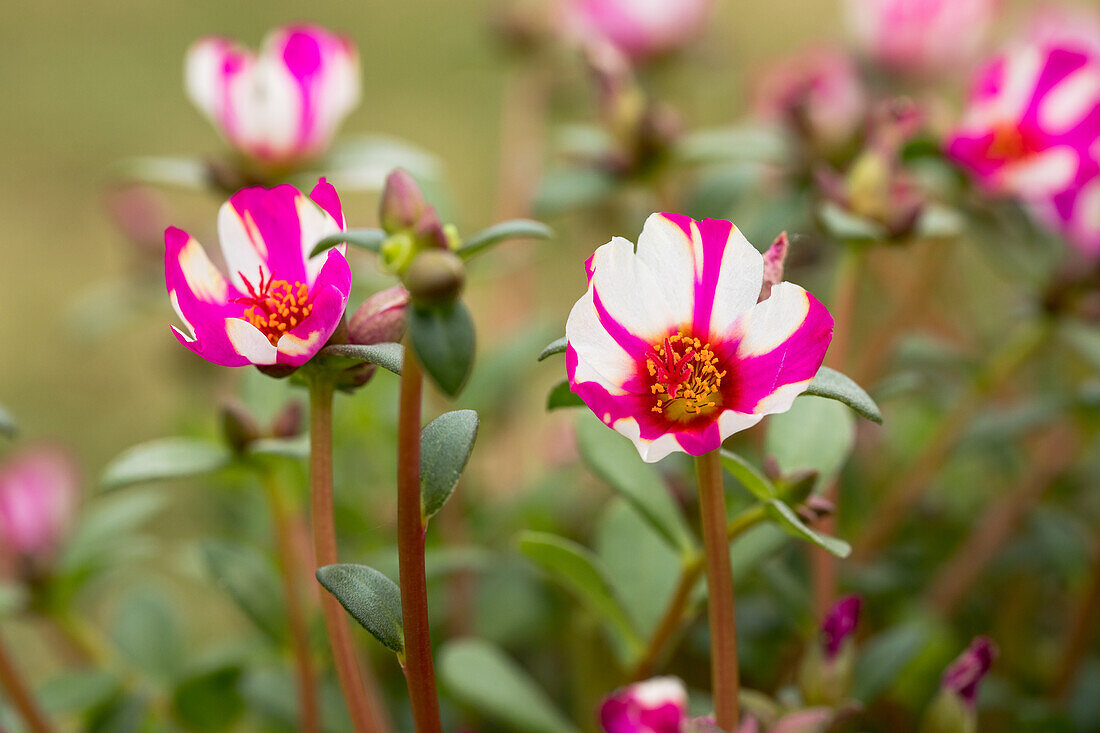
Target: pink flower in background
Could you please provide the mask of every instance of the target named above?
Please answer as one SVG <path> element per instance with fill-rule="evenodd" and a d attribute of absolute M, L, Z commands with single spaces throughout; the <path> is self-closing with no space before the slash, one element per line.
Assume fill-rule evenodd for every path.
<path fill-rule="evenodd" d="M 1042 201 L 1061 196 L 1075 198 L 1074 191 L 1096 177 L 1100 148 L 1100 59 L 1079 49 L 1035 43 L 1015 46 L 993 60 L 980 74 L 962 120 L 947 141 L 947 154 L 964 167 L 991 193 L 1014 196 L 1027 201 Z"/>
<path fill-rule="evenodd" d="M 998 649 L 995 643 L 987 637 L 981 636 L 974 639 L 969 646 L 945 671 L 941 680 L 941 689 L 951 691 L 957 695 L 966 703 L 972 706 L 976 703 L 979 686 L 998 654 Z"/>
<path fill-rule="evenodd" d="M 761 76 L 756 88 L 755 105 L 757 115 L 766 119 L 778 119 L 792 126 L 798 132 L 825 148 L 842 144 L 852 139 L 859 131 L 865 121 L 868 110 L 867 94 L 855 64 L 849 56 L 840 50 L 828 48 L 813 48 L 774 64 Z"/>
<path fill-rule="evenodd" d="M 847 14 L 848 26 L 858 45 L 873 60 L 894 70 L 914 74 L 954 71 L 971 61 L 980 50 L 999 5 L 999 0 L 847 0 Z"/>
<path fill-rule="evenodd" d="M 196 42 L 188 51 L 185 66 L 185 79 L 187 91 L 192 100 L 213 122 L 232 145 L 250 157 L 276 164 L 313 156 L 327 148 L 339 124 L 358 102 L 360 90 L 358 54 L 351 41 L 317 26 L 297 25 L 278 29 L 267 37 L 259 54 L 222 37 L 207 37 Z"/>
<path fill-rule="evenodd" d="M 826 659 L 833 659 L 838 655 L 845 640 L 851 637 L 857 628 L 863 600 L 858 596 L 852 595 L 841 599 L 832 606 L 826 615 L 821 628 Z"/>
<path fill-rule="evenodd" d="M 604 700 L 600 710 L 600 720 L 605 733 L 680 733 L 682 727 L 687 721 L 687 691 L 682 681 L 674 677 L 657 677 L 622 688 Z"/>
<path fill-rule="evenodd" d="M 620 237 L 599 248 L 586 263 L 588 290 L 572 309 L 566 325 L 568 378 L 572 389 L 603 422 L 632 440 L 645 461 L 654 462 L 677 450 L 697 456 L 717 448 L 727 436 L 757 424 L 765 415 L 786 411 L 816 375 L 831 340 L 833 320 L 822 304 L 799 286 L 786 282 L 775 285 L 767 299 L 757 303 L 763 284 L 764 258 L 731 223 L 718 220 L 697 221 L 676 214 L 654 214 L 648 218 L 637 246 Z"/>
<path fill-rule="evenodd" d="M 320 238 L 343 231 L 345 222 L 337 192 L 322 178 L 308 198 L 290 185 L 244 189 L 233 195 L 218 213 L 218 232 L 223 256 L 229 275 L 228 281 L 212 263 L 201 245 L 184 231 L 171 226 L 165 233 L 165 278 L 170 299 L 185 328 L 172 328 L 179 341 L 207 361 L 226 366 L 261 365 L 302 366 L 325 344 L 342 319 L 350 291 L 350 271 L 342 244 L 312 258 L 308 255 Z"/>
<path fill-rule="evenodd" d="M 70 456 L 57 448 L 38 447 L 27 450 L 8 459 L 0 470 L 0 551 L 39 562 L 46 560 L 58 549 L 71 527 L 79 496 L 79 485 L 77 471 Z"/>
<path fill-rule="evenodd" d="M 624 53 L 636 59 L 643 58 L 671 51 L 690 42 L 701 34 L 712 9 L 713 0 L 562 0 L 562 20 L 566 33 L 582 43 L 597 39 L 603 39 L 611 43 Z"/>
<path fill-rule="evenodd" d="M 1081 49 L 1094 55 L 1100 55 L 1100 13 L 1080 7 L 1074 8 L 1053 5 L 1039 8 L 1027 21 L 1027 42 Z"/>
<path fill-rule="evenodd" d="M 1033 204 L 1030 209 L 1037 218 L 1069 239 L 1081 253 L 1089 257 L 1100 257 L 1100 172 L 1080 186 L 1061 193 L 1047 200 Z"/>

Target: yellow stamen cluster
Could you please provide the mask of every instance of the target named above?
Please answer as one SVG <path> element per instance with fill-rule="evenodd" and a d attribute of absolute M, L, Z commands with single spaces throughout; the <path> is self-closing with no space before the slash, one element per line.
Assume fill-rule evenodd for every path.
<path fill-rule="evenodd" d="M 652 353 L 658 357 L 664 365 L 680 363 L 689 354 L 682 375 L 670 375 L 651 358 L 647 359 L 647 371 L 655 381 L 650 391 L 657 397 L 657 402 L 651 409 L 674 420 L 689 419 L 718 406 L 721 397 L 720 388 L 727 371 L 718 369 L 719 360 L 708 344 L 697 338 L 678 333 L 668 338 L 669 353 L 664 342 L 654 345 Z"/>
<path fill-rule="evenodd" d="M 276 345 L 282 334 L 294 328 L 311 313 L 312 305 L 309 301 L 308 287 L 305 283 L 296 282 L 292 285 L 284 280 L 275 280 L 267 284 L 262 295 L 256 300 L 256 304 L 244 311 L 243 318 L 254 325 L 267 336 L 272 345 Z"/>

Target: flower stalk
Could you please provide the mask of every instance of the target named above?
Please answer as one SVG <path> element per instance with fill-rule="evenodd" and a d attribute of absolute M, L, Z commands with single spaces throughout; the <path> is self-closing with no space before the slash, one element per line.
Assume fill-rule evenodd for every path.
<path fill-rule="evenodd" d="M 735 731 L 739 721 L 739 675 L 734 606 L 734 593 L 726 529 L 727 525 L 725 499 L 719 451 L 711 451 L 696 458 L 696 465 L 708 593 L 708 616 L 711 640 L 711 657 L 712 691 L 717 726 L 725 732 Z"/>
<path fill-rule="evenodd" d="M 338 557 L 333 509 L 332 442 L 332 410 L 334 386 L 330 375 L 318 369 L 309 376 L 310 402 L 310 476 L 313 534 L 316 560 L 320 567 L 337 563 Z M 379 728 L 373 716 L 364 690 L 362 673 L 353 648 L 351 635 L 345 613 L 338 600 L 330 594 L 321 594 L 322 611 L 338 677 L 355 733 L 379 733 Z"/>
<path fill-rule="evenodd" d="M 29 731 L 33 733 L 54 733 L 54 729 L 42 712 L 10 656 L 4 643 L 0 639 L 0 685 L 15 708 L 26 723 Z"/>
<path fill-rule="evenodd" d="M 442 729 L 430 642 L 424 553 L 426 530 L 420 492 L 420 432 L 421 426 L 422 374 L 411 344 L 407 342 L 400 384 L 398 434 L 398 548 L 400 589 L 405 648 L 403 663 L 416 733 L 441 733 Z"/>

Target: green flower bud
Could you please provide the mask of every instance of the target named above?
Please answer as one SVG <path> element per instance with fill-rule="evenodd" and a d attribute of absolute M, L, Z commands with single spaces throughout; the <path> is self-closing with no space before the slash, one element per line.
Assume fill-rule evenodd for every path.
<path fill-rule="evenodd" d="M 440 304 L 453 301 L 461 293 L 465 280 L 465 269 L 462 260 L 455 254 L 447 250 L 433 250 L 422 251 L 409 267 L 404 277 L 404 283 L 413 301 L 420 304 Z"/>

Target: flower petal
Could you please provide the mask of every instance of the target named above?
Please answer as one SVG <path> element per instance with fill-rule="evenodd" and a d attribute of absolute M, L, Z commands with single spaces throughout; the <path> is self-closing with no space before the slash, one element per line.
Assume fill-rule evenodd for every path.
<path fill-rule="evenodd" d="M 278 359 L 276 349 L 262 332 L 249 322 L 239 318 L 227 318 L 224 322 L 224 330 L 228 340 L 235 352 L 245 359 L 247 363 L 257 365 L 274 365 Z"/>
<path fill-rule="evenodd" d="M 642 354 L 651 344 L 667 335 L 669 330 L 679 325 L 675 313 L 666 301 L 657 278 L 644 261 L 635 255 L 633 243 L 617 236 L 609 243 L 598 248 L 593 256 L 591 289 L 595 306 L 605 329 L 633 354 L 640 350 Z"/>
<path fill-rule="evenodd" d="M 301 282 L 308 284 L 303 246 L 302 228 L 298 218 L 307 207 L 300 206 L 300 201 L 305 200 L 311 212 L 319 212 L 319 208 L 288 184 L 269 189 L 260 187 L 248 188 L 237 192 L 221 207 L 218 217 L 218 230 L 221 246 L 231 282 L 242 292 L 247 292 L 246 278 L 255 287 L 261 270 L 266 277 L 285 280 L 289 283 Z M 318 213 L 310 224 L 315 228 L 322 219 Z"/>
<path fill-rule="evenodd" d="M 634 375 L 635 361 L 627 351 L 611 336 L 601 322 L 593 301 L 593 292 L 591 287 L 572 309 L 566 323 L 567 351 L 567 370 L 570 383 L 595 382 L 616 393 L 625 392 L 623 387 Z"/>
<path fill-rule="evenodd" d="M 300 366 L 308 361 L 323 347 L 337 327 L 346 307 L 347 297 L 346 292 L 341 292 L 334 286 L 326 286 L 318 292 L 312 303 L 312 313 L 293 329 L 280 337 L 277 347 L 278 352 L 277 363 L 293 366 Z"/>

